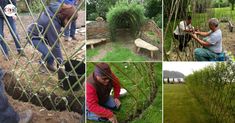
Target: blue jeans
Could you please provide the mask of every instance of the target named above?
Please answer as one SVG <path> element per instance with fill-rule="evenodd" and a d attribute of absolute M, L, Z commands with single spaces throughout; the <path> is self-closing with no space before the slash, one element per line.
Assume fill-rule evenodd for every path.
<path fill-rule="evenodd" d="M 205 48 L 197 48 L 194 50 L 194 54 L 197 61 L 210 61 L 210 59 L 215 59 L 218 55 L 215 53 L 214 53 L 211 51 Z"/>
<path fill-rule="evenodd" d="M 54 59 L 52 55 L 49 51 L 49 50 L 46 45 L 45 42 L 44 42 L 39 38 L 33 38 L 32 41 L 33 45 L 42 55 L 41 59 L 47 63 L 48 64 L 52 65 L 54 61 Z"/>
<path fill-rule="evenodd" d="M 8 26 L 11 34 L 13 38 L 18 52 L 20 52 L 21 49 L 19 37 L 16 31 L 16 27 L 14 19 L 11 17 L 7 17 L 7 21 L 9 22 L 10 26 L 9 28 L 8 24 L 6 25 Z M 1 38 L 0 39 L 0 44 L 2 48 L 3 53 L 7 58 L 9 55 L 8 48 L 6 43 L 4 42 L 2 38 L 5 36 L 4 35 L 4 19 L 5 21 L 4 17 L 0 17 L 0 35 L 3 37 Z M 12 30 L 10 29 L 11 26 Z"/>
<path fill-rule="evenodd" d="M 70 25 L 68 25 L 68 28 L 67 26 L 64 32 L 65 37 L 74 37 L 75 36 L 76 26 L 76 20 L 72 20 Z"/>
<path fill-rule="evenodd" d="M 110 96 L 108 100 L 103 106 L 103 107 L 113 110 L 117 109 L 116 103 L 115 103 L 113 98 Z M 86 115 L 88 120 L 99 121 L 104 121 L 106 120 L 102 120 L 102 118 L 95 114 L 91 112 L 87 109 L 86 111 Z"/>
<path fill-rule="evenodd" d="M 19 121 L 19 116 L 14 110 L 10 104 L 9 105 L 8 100 L 7 98 L 4 94 L 4 86 L 2 80 L 2 78 L 4 74 L 3 70 L 0 67 L 0 123 L 18 123 Z"/>

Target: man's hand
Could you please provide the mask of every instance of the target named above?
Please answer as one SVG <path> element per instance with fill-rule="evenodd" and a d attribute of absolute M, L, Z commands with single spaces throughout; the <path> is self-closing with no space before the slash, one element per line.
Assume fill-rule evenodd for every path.
<path fill-rule="evenodd" d="M 18 18 L 16 17 L 18 16 L 14 15 L 12 16 L 13 20 L 16 20 Z"/>
<path fill-rule="evenodd" d="M 197 37 L 196 32 L 193 34 L 191 34 L 192 38 L 196 39 Z"/>
<path fill-rule="evenodd" d="M 114 117 L 109 118 L 109 121 L 113 123 L 118 123 L 117 119 L 115 115 L 112 116 Z"/>
<path fill-rule="evenodd" d="M 114 101 L 116 104 L 117 108 L 119 108 L 121 104 L 120 100 L 117 98 L 115 98 Z"/>

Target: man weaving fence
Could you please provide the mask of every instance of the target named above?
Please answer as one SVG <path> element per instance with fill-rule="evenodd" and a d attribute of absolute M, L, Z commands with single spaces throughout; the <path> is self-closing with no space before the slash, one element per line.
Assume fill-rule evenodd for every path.
<path fill-rule="evenodd" d="M 218 19 L 214 18 L 211 18 L 208 23 L 209 23 L 210 32 L 204 32 L 196 31 L 193 35 L 192 33 L 192 38 L 194 38 L 199 44 L 203 46 L 203 48 L 197 48 L 194 50 L 194 54 L 197 61 L 210 61 L 219 57 L 219 56 L 222 52 L 222 32 L 219 27 L 219 23 Z M 205 37 L 207 37 L 203 39 L 203 40 L 197 37 L 197 35 L 200 35 Z"/>

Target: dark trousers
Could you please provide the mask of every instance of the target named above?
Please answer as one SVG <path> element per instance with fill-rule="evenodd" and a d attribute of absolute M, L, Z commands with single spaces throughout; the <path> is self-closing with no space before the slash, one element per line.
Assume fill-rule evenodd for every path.
<path fill-rule="evenodd" d="M 174 38 L 179 41 L 179 50 L 182 51 L 184 47 L 186 47 L 188 43 L 192 38 L 191 35 L 187 34 L 183 35 L 178 35 L 174 34 Z"/>
<path fill-rule="evenodd" d="M 4 95 L 5 90 L 4 89 L 4 85 L 2 81 L 2 78 L 4 74 L 3 70 L 0 67 L 0 123 L 18 123 L 19 121 L 19 115 L 17 114 L 9 103 L 7 98 L 5 94 Z"/>

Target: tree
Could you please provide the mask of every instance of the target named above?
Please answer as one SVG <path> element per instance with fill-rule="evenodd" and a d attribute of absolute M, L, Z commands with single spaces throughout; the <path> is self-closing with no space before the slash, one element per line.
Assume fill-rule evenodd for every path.
<path fill-rule="evenodd" d="M 150 0 L 148 1 L 147 2 L 147 3 L 145 7 L 146 8 L 146 12 L 145 15 L 150 18 L 155 17 L 157 17 L 155 16 L 162 13 L 161 9 L 162 11 L 162 1 L 160 0 Z"/>
<path fill-rule="evenodd" d="M 115 5 L 115 4 L 117 0 L 90 0 L 87 4 L 87 19 L 91 20 L 95 20 L 95 18 L 99 16 L 105 19 L 106 19 L 106 14 L 111 6 Z"/>
<path fill-rule="evenodd" d="M 234 10 L 234 8 L 235 0 L 228 0 L 229 3 L 231 3 L 231 7 L 233 8 L 230 9 Z"/>

